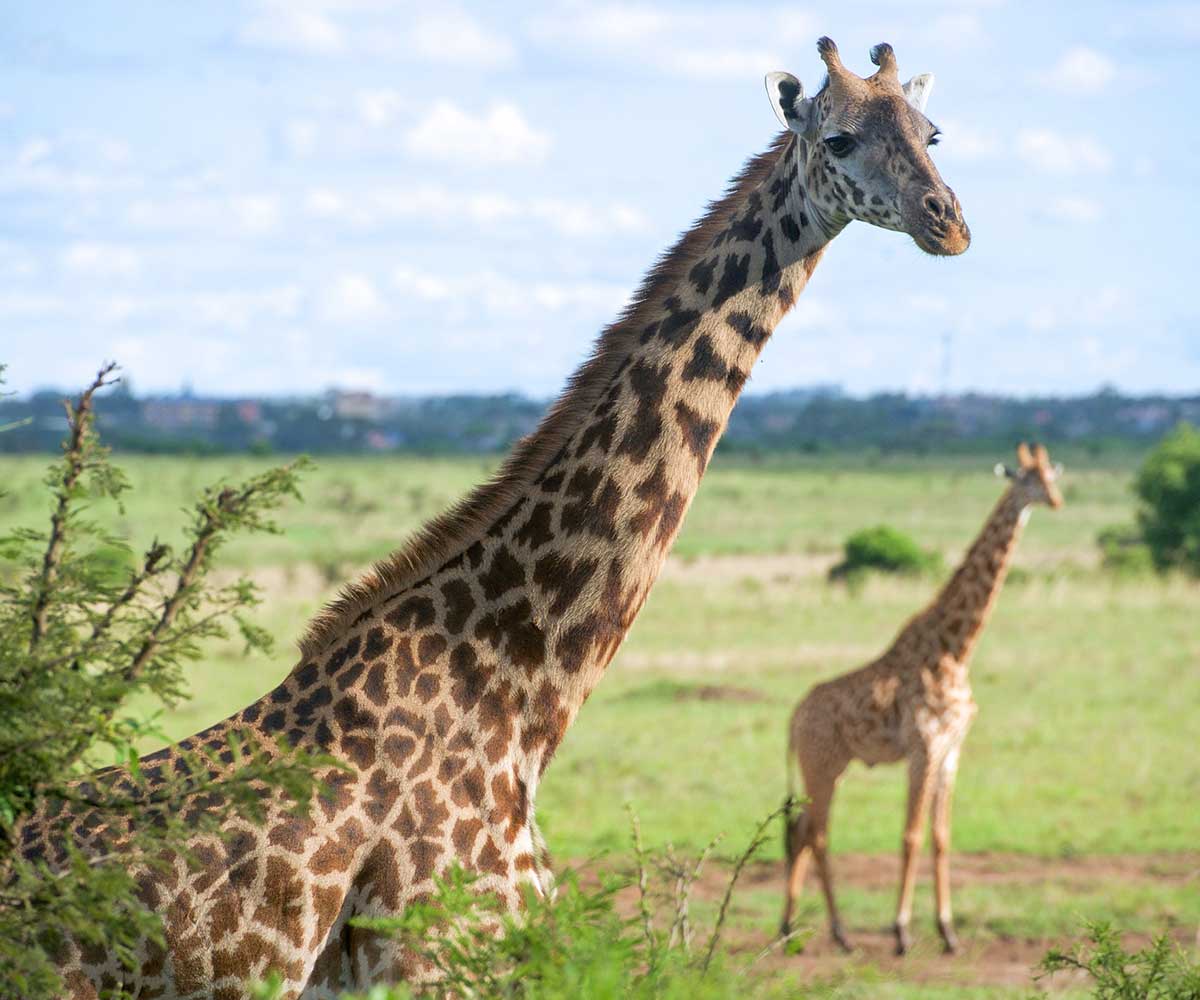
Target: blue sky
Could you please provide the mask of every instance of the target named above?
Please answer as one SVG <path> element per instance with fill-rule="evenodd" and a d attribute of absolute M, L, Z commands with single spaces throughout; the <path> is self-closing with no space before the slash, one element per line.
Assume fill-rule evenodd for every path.
<path fill-rule="evenodd" d="M 106 357 L 121 361 L 139 391 L 192 387 L 210 394 L 314 392 L 336 384 L 400 394 L 511 390 L 552 394 L 656 257 L 777 129 L 760 80 L 767 70 L 789 69 L 813 90 L 822 76 L 814 39 L 829 33 L 851 67 L 865 74 L 869 45 L 885 39 L 895 45 L 903 77 L 932 70 L 937 80 L 927 112 L 945 133 L 935 160 L 962 202 L 975 242 L 960 259 L 927 259 L 903 236 L 853 224 L 834 244 L 756 367 L 751 392 L 833 381 L 853 392 L 904 390 L 975 389 L 1008 393 L 1085 392 L 1107 382 L 1129 391 L 1200 391 L 1200 308 L 1195 291 L 1200 225 L 1199 3 L 840 2 L 769 4 L 572 3 L 460 4 L 335 0 L 177 3 L 6 4 L 0 35 L 0 351 L 12 389 L 79 384 Z"/>

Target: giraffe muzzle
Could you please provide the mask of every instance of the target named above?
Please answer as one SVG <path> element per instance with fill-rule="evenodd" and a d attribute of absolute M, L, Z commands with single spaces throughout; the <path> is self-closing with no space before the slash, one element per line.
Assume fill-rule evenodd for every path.
<path fill-rule="evenodd" d="M 961 207 L 955 194 L 947 187 L 928 189 L 919 198 L 913 214 L 915 222 L 910 232 L 917 245 L 928 254 L 939 256 L 951 256 L 963 253 L 970 245 L 970 231 L 962 216 Z"/>

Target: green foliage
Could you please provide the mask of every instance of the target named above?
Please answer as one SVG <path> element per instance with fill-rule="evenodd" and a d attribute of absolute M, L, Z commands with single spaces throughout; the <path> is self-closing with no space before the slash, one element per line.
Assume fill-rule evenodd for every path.
<path fill-rule="evenodd" d="M 602 1000 L 721 1000 L 747 995 L 745 972 L 727 968 L 718 949 L 733 888 L 743 868 L 758 851 L 778 811 L 765 818 L 736 864 L 704 947 L 694 949 L 689 913 L 691 890 L 714 844 L 694 859 L 682 859 L 670 848 L 652 855 L 643 849 L 636 817 L 632 821 L 637 870 L 630 876 L 602 875 L 598 888 L 584 888 L 575 874 L 567 871 L 558 881 L 554 894 L 548 898 L 527 887 L 522 911 L 514 916 L 499 897 L 481 888 L 476 877 L 456 867 L 436 880 L 436 890 L 427 900 L 412 904 L 398 917 L 352 920 L 354 926 L 380 933 L 401 943 L 436 986 L 432 989 L 440 998 L 519 998 L 523 1000 L 565 1000 L 582 996 Z M 376 987 L 364 995 L 345 996 L 342 1000 L 407 1000 L 422 993 L 418 986 Z M 631 918 L 619 912 L 618 893 L 637 889 L 638 911 Z M 272 1000 L 280 994 L 278 977 L 257 986 L 256 1000 Z"/>
<path fill-rule="evenodd" d="M 922 550 L 910 536 L 888 525 L 880 525 L 855 532 L 845 541 L 843 559 L 830 572 L 830 579 L 851 579 L 871 570 L 900 575 L 914 575 L 935 571 L 941 567 L 941 560 L 938 554 Z"/>
<path fill-rule="evenodd" d="M 135 555 L 123 538 L 90 519 L 93 506 L 121 505 L 129 485 L 99 442 L 94 425 L 95 394 L 113 381 L 110 364 L 67 410 L 68 434 L 61 457 L 43 479 L 50 501 L 48 529 L 20 527 L 0 536 L 0 885 L 0 995 L 38 1000 L 58 995 L 61 986 L 51 956 L 66 938 L 109 952 L 129 964 L 140 938 L 162 939 L 157 919 L 138 899 L 134 871 L 168 863 L 169 852 L 186 853 L 187 838 L 215 827 L 231 811 L 254 817 L 261 810 L 265 788 L 290 798 L 303 809 L 313 790 L 313 769 L 331 762 L 286 748 L 258 746 L 231 732 L 228 747 L 234 763 L 226 768 L 211 749 L 184 754 L 179 767 L 143 773 L 134 745 L 156 727 L 124 711 L 131 696 L 172 706 L 184 696 L 182 665 L 199 657 L 204 641 L 238 632 L 247 650 L 269 648 L 270 636 L 245 615 L 259 600 L 247 578 L 219 585 L 209 579 L 214 557 L 231 533 L 274 531 L 270 514 L 285 498 L 296 497 L 299 463 L 262 472 L 241 484 L 210 487 L 195 504 L 178 547 L 155 540 Z M 23 824 L 32 818 L 45 824 L 47 839 L 65 853 L 53 862 L 25 857 L 18 849 Z M 73 840 L 65 814 L 87 813 L 106 829 L 106 851 L 99 856 Z M 203 821 L 183 824 L 184 807 L 198 800 L 207 804 Z M 119 765 L 80 780 L 98 765 Z"/>
<path fill-rule="evenodd" d="M 1200 577 L 1200 431 L 1183 422 L 1150 453 L 1135 480 L 1135 490 L 1142 504 L 1138 512 L 1138 524 L 1142 538 L 1150 550 L 1155 566 L 1160 570 L 1179 568 Z"/>
<path fill-rule="evenodd" d="M 1128 576 L 1138 576 L 1152 572 L 1156 567 L 1150 548 L 1146 545 L 1137 529 L 1126 526 L 1113 526 L 1103 529 L 1097 536 L 1097 543 L 1101 550 L 1102 567 L 1111 572 Z"/>
<path fill-rule="evenodd" d="M 1050 951 L 1039 966 L 1041 977 L 1060 972 L 1084 973 L 1089 979 L 1094 1000 L 1200 1000 L 1200 965 L 1164 934 L 1155 937 L 1147 948 L 1128 952 L 1122 945 L 1120 934 L 1104 921 L 1087 924 L 1086 942 L 1070 952 L 1055 950 Z"/>

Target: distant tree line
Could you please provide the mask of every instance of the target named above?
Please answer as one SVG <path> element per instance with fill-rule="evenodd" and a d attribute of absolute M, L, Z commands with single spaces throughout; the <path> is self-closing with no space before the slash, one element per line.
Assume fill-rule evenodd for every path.
<path fill-rule="evenodd" d="M 1200 423 L 1200 397 L 1128 396 L 1107 388 L 1084 396 L 1019 398 L 974 394 L 951 396 L 912 396 L 900 392 L 852 397 L 831 386 L 747 396 L 737 404 L 721 449 L 742 452 L 811 452 L 868 448 L 907 452 L 969 450 L 1026 439 L 1076 443 L 1093 448 L 1152 445 L 1180 422 Z M 382 397 L 366 392 L 332 391 L 319 396 L 279 398 L 213 398 L 184 393 L 171 396 L 138 396 L 126 388 L 109 396 L 98 426 L 112 446 L 123 451 L 198 453 L 257 452 L 357 453 L 398 451 L 431 454 L 498 453 L 535 428 L 548 402 L 515 394 L 434 396 L 417 398 Z M 42 390 L 24 398 L 0 398 L 0 424 L 23 422 L 0 439 L 0 452 L 42 452 L 55 450 L 65 428 L 60 393 Z"/>

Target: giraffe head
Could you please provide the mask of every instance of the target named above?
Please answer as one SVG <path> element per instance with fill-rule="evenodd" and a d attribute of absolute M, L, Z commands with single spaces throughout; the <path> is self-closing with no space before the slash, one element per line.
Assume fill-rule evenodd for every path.
<path fill-rule="evenodd" d="M 1042 503 L 1056 509 L 1062 506 L 1064 501 L 1056 483 L 1062 471 L 1062 464 L 1051 464 L 1045 447 L 1036 443 L 1032 449 L 1022 441 L 1017 448 L 1018 467 L 1014 469 L 1002 464 L 996 466 L 997 474 L 1006 476 L 1013 481 L 1011 488 L 1025 504 Z"/>
<path fill-rule="evenodd" d="M 901 85 L 893 48 L 885 42 L 872 47 L 870 56 L 878 71 L 863 79 L 843 66 L 834 43 L 825 36 L 818 41 L 818 51 L 829 72 L 821 91 L 807 99 L 800 81 L 790 73 L 774 72 L 765 77 L 768 94 L 780 123 L 799 136 L 806 208 L 829 236 L 855 218 L 884 228 L 908 233 L 922 250 L 935 255 L 956 255 L 967 249 L 971 238 L 957 198 L 941 178 L 927 151 L 938 140 L 938 130 L 923 113 L 934 80 L 931 74 L 921 74 Z"/>

